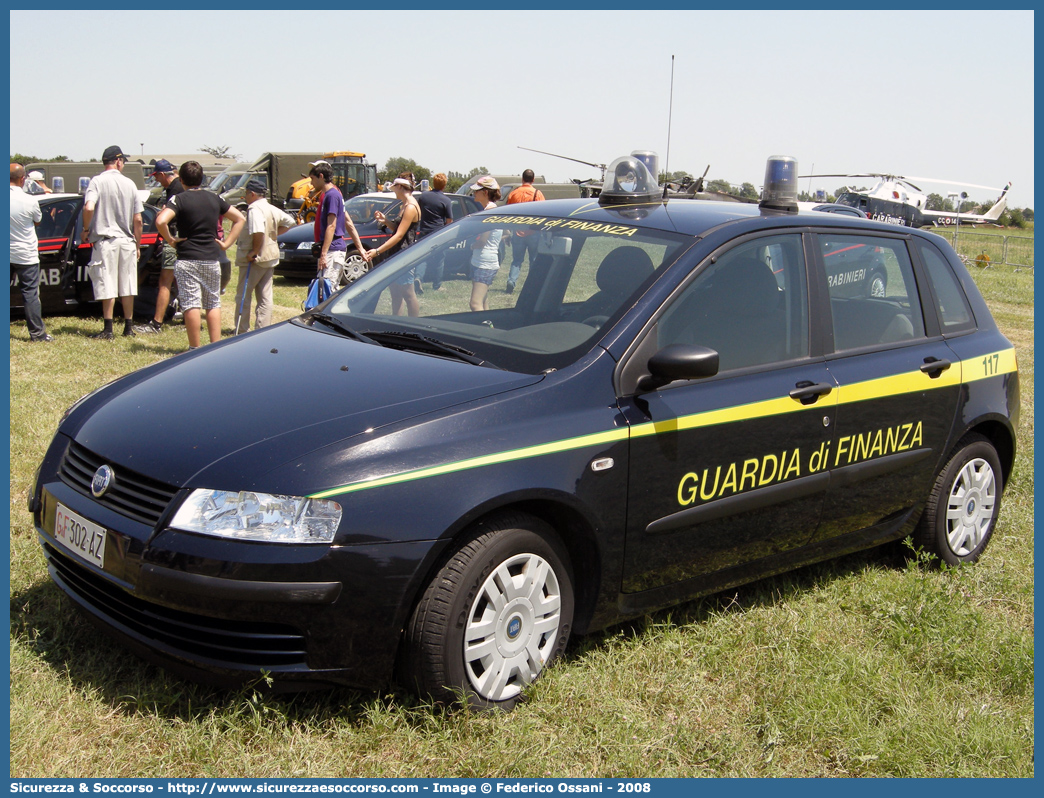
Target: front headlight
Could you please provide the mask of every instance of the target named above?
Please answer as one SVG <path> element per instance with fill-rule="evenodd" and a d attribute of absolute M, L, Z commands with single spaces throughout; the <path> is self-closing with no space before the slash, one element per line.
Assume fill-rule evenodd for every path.
<path fill-rule="evenodd" d="M 174 516 L 170 526 L 182 530 L 220 537 L 278 543 L 331 543 L 338 528 L 342 512 L 341 506 L 333 501 L 246 491 L 237 492 L 199 489 L 193 491 Z"/>
<path fill-rule="evenodd" d="M 312 242 L 305 241 L 298 244 L 297 249 L 300 250 L 311 250 L 312 246 Z"/>

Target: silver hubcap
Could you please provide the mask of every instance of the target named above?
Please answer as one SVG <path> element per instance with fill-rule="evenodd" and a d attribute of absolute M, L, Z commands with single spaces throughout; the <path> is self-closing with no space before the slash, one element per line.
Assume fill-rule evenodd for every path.
<path fill-rule="evenodd" d="M 525 685 L 532 683 L 549 657 L 558 635 L 560 623 L 561 601 L 558 579 L 549 563 L 536 554 L 519 554 L 500 564 L 486 579 L 470 609 L 464 635 L 464 663 L 471 686 L 484 699 L 501 701 L 517 695 Z"/>
<path fill-rule="evenodd" d="M 343 267 L 342 274 L 342 284 L 350 284 L 366 273 L 367 269 L 366 261 L 360 256 L 355 255 L 347 259 Z"/>
<path fill-rule="evenodd" d="M 965 556 L 971 553 L 982 541 L 994 516 L 996 493 L 995 475 L 989 463 L 982 458 L 975 458 L 964 465 L 954 482 L 949 495 L 946 518 L 948 545 L 956 556 Z"/>

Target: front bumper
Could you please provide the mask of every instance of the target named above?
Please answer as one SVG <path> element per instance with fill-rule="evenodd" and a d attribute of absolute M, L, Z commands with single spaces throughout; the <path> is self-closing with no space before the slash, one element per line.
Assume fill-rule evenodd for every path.
<path fill-rule="evenodd" d="M 285 545 L 235 541 L 174 531 L 165 526 L 170 508 L 154 527 L 120 514 L 68 484 L 57 468 L 50 475 L 45 461 L 33 518 L 52 580 L 101 628 L 147 659 L 195 680 L 225 686 L 255 681 L 265 671 L 280 688 L 297 689 L 316 683 L 345 684 L 360 687 L 379 687 L 391 681 L 398 645 L 422 564 L 438 543 L 432 541 L 351 546 Z M 72 554 L 53 538 L 57 503 L 106 529 L 104 570 Z"/>

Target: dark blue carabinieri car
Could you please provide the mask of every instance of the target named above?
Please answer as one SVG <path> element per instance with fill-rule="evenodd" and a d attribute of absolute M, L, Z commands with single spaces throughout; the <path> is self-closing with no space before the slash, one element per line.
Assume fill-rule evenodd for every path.
<path fill-rule="evenodd" d="M 30 504 L 51 576 L 90 617 L 142 655 L 196 678 L 235 683 L 267 672 L 290 688 L 322 681 L 374 687 L 395 679 L 439 700 L 508 707 L 565 647 L 570 636 L 765 575 L 909 535 L 947 564 L 977 560 L 991 539 L 1014 461 L 1020 392 L 1015 354 L 955 253 L 937 235 L 833 214 L 801 213 L 768 181 L 763 206 L 662 199 L 645 165 L 626 157 L 613 165 L 600 199 L 531 203 L 475 214 L 407 249 L 308 314 L 144 368 L 85 397 L 69 410 L 44 458 Z M 503 290 L 507 264 L 475 278 L 423 296 L 419 316 L 393 315 L 391 293 L 420 263 L 464 247 L 485 264 L 503 236 L 536 238 L 514 293 Z M 880 291 L 852 290 L 845 275 L 869 260 L 887 275 Z M 249 386 L 250 401 L 229 401 Z"/>

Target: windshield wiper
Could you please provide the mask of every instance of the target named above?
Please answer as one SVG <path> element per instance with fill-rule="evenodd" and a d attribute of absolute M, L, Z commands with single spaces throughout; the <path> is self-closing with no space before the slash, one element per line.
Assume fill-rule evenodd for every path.
<path fill-rule="evenodd" d="M 468 350 L 419 333 L 388 331 L 390 332 L 367 331 L 366 335 L 376 343 L 390 346 L 404 350 L 409 350 L 432 354 L 445 355 L 470 364 L 495 368 L 499 367 Z"/>
<path fill-rule="evenodd" d="M 321 312 L 319 313 L 313 313 L 309 318 L 314 320 L 318 320 L 325 324 L 355 340 L 366 343 L 380 345 L 378 342 L 364 334 L 354 330 L 346 325 L 333 315 Z"/>

